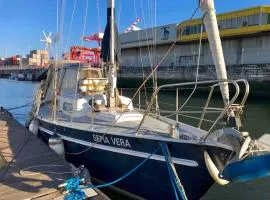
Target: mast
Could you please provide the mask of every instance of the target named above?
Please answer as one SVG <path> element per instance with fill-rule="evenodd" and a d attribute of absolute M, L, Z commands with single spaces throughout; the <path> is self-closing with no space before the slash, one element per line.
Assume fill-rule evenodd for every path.
<path fill-rule="evenodd" d="M 218 80 L 227 80 L 227 75 L 225 62 L 223 52 L 217 21 L 214 4 L 214 0 L 200 0 L 200 7 L 202 11 L 203 15 L 203 20 L 208 37 L 210 47 L 212 54 L 213 59 L 215 66 Z M 228 83 L 221 83 L 220 87 L 223 99 L 225 105 L 227 105 L 229 101 L 229 90 Z"/>
<path fill-rule="evenodd" d="M 116 93 L 117 79 L 116 69 L 115 56 L 115 0 L 108 0 L 107 18 L 108 22 L 106 23 L 110 24 L 110 35 L 111 33 L 110 42 L 110 60 L 108 64 L 109 66 L 109 78 L 108 76 L 110 88 L 109 89 L 109 105 L 112 109 L 113 108 L 116 106 L 116 96 L 115 91 Z"/>

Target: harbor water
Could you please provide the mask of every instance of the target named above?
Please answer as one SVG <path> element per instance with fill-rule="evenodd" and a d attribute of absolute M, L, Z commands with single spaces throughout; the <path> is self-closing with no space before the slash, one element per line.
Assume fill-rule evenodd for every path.
<path fill-rule="evenodd" d="M 21 108 L 15 109 L 14 108 L 27 104 L 33 101 L 34 94 L 40 83 L 32 82 L 25 82 L 6 79 L 0 79 L 0 105 L 10 110 L 10 111 L 19 122 L 23 124 L 25 122 L 27 115 L 31 108 L 30 106 L 26 106 Z M 245 183 L 236 183 L 230 184 L 226 186 L 219 186 L 215 184 L 207 193 L 203 198 L 204 200 L 229 199 L 270 199 L 270 178 L 265 178 L 254 181 Z M 242 118 L 242 121 L 246 131 L 248 131 L 253 138 L 259 138 L 262 134 L 266 133 L 270 133 L 270 100 L 262 97 L 259 98 L 253 97 L 248 99 L 244 110 L 244 114 Z M 112 199 L 128 199 L 107 190 L 104 191 L 110 195 Z M 171 93 L 166 94 L 161 96 L 163 102 L 167 102 L 174 98 Z"/>

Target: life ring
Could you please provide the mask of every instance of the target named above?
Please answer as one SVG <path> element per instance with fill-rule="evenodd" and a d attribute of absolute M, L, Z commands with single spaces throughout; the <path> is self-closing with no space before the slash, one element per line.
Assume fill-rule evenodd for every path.
<path fill-rule="evenodd" d="M 249 135 L 245 140 L 239 152 L 239 159 L 241 159 L 246 152 L 248 148 L 251 141 L 251 139 Z"/>
<path fill-rule="evenodd" d="M 217 183 L 220 185 L 226 185 L 230 182 L 226 180 L 220 178 L 219 175 L 220 171 L 217 168 L 209 155 L 207 151 L 204 151 L 204 157 L 206 165 L 207 168 L 209 173 L 211 176 L 215 181 Z"/>

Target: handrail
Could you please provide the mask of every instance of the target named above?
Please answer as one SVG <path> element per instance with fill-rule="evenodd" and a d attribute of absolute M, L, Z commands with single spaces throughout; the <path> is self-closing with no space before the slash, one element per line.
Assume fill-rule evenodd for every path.
<path fill-rule="evenodd" d="M 147 114 L 153 112 L 150 112 L 154 102 L 154 100 L 161 90 L 165 88 L 177 87 L 181 87 L 186 86 L 197 84 L 197 85 L 210 84 L 214 84 L 211 86 L 211 90 L 208 96 L 207 102 L 206 102 L 204 108 L 203 106 L 203 111 L 200 112 L 201 113 L 202 113 L 198 127 L 200 128 L 204 119 L 205 114 L 208 113 L 217 113 L 216 111 L 214 112 L 209 112 L 208 108 L 212 95 L 214 88 L 225 82 L 230 83 L 228 84 L 233 84 L 236 89 L 235 95 L 234 96 L 231 101 L 227 104 L 218 117 L 208 131 L 207 137 L 209 134 L 216 125 L 218 122 L 226 113 L 236 100 L 238 97 L 240 93 L 240 89 L 238 83 L 243 82 L 246 88 L 244 96 L 240 104 L 240 107 L 243 107 L 245 103 L 249 93 L 249 85 L 247 81 L 243 79 L 239 79 L 241 80 L 216 80 L 206 81 L 194 82 L 182 83 L 168 84 L 160 86 L 153 94 L 150 102 L 147 107 L 147 108 L 144 112 L 143 117 L 137 129 L 137 134 L 145 120 Z M 185 112 L 194 113 L 200 113 L 196 111 L 184 111 Z M 183 113 L 184 112 L 182 110 L 180 113 L 179 111 L 173 112 L 175 114 Z M 169 113 L 172 111 L 161 111 L 161 113 Z"/>
<path fill-rule="evenodd" d="M 203 138 L 205 139 L 210 133 L 215 126 L 218 121 L 222 118 L 229 109 L 231 106 L 235 101 L 238 97 L 240 92 L 240 89 L 238 84 L 236 83 L 238 82 L 233 81 L 230 83 L 234 84 L 235 88 L 236 88 L 236 92 L 234 96 L 230 102 L 226 105 L 223 111 L 216 120 L 213 124 L 209 129 L 207 135 Z"/>
<path fill-rule="evenodd" d="M 211 89 L 207 99 L 206 103 L 204 107 L 204 109 L 199 122 L 198 127 L 199 128 L 200 128 L 203 122 L 205 114 L 206 114 L 206 109 L 208 108 L 212 95 L 214 90 L 214 86 L 211 86 Z"/>
<path fill-rule="evenodd" d="M 246 90 L 243 98 L 240 104 L 241 106 L 245 106 L 244 105 L 248 97 L 250 90 L 249 84 L 247 80 L 243 79 L 238 79 L 240 80 L 235 80 L 235 82 L 243 82 L 245 85 Z"/>

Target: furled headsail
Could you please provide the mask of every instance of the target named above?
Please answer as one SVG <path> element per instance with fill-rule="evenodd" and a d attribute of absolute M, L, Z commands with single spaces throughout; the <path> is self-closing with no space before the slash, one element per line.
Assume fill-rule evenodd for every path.
<path fill-rule="evenodd" d="M 210 47 L 212 54 L 213 59 L 215 66 L 218 80 L 223 80 L 221 81 L 227 80 L 227 75 L 225 62 L 223 52 L 217 21 L 214 4 L 213 0 L 200 0 L 199 2 L 203 15 L 203 20 L 208 37 Z M 228 83 L 222 83 L 220 86 L 223 99 L 223 100 L 226 106 L 227 105 L 229 101 L 229 90 Z"/>
<path fill-rule="evenodd" d="M 112 14 L 114 16 L 113 19 L 115 19 L 115 10 L 114 6 L 112 7 L 113 3 L 112 5 L 111 1 L 108 1 L 107 16 L 107 22 L 104 34 L 102 41 L 101 48 L 101 57 L 104 63 L 105 62 L 110 62 L 111 60 L 111 49 L 110 45 L 111 35 L 111 18 Z M 115 57 L 115 61 L 118 62 L 120 61 L 121 52 L 119 40 L 119 36 L 117 26 L 115 20 L 112 21 L 114 28 L 113 27 L 114 32 L 114 43 L 115 43 L 114 47 Z"/>

